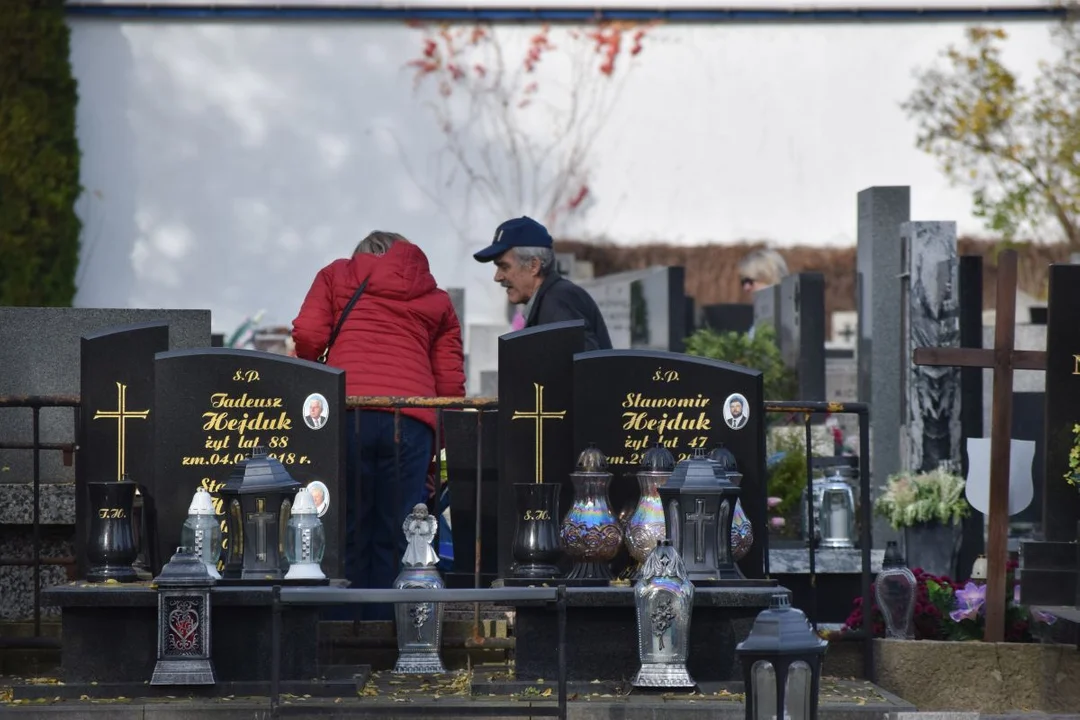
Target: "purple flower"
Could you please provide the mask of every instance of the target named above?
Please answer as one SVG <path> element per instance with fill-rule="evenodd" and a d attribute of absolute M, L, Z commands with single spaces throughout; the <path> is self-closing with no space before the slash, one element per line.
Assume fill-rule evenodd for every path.
<path fill-rule="evenodd" d="M 773 496 L 767 497 L 767 503 L 769 508 L 774 508 L 778 506 L 782 503 L 782 498 Z"/>
<path fill-rule="evenodd" d="M 772 517 L 769 521 L 771 526 L 774 528 L 783 528 L 786 524 L 786 520 L 782 517 Z"/>
<path fill-rule="evenodd" d="M 950 612 L 950 618 L 955 622 L 959 622 L 964 619 L 975 619 L 985 603 L 985 585 L 978 585 L 969 580 L 963 588 L 955 590 L 955 609 Z"/>
<path fill-rule="evenodd" d="M 1036 609 L 1032 609 L 1032 616 L 1036 621 L 1044 623 L 1047 625 L 1052 625 L 1057 621 L 1057 617 L 1053 615 Z"/>

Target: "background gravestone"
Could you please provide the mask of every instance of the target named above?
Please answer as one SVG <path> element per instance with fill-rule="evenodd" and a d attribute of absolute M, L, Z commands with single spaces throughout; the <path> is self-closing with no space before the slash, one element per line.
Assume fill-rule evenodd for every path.
<path fill-rule="evenodd" d="M 603 316 L 614 348 L 619 349 L 639 348 L 682 352 L 685 348 L 685 339 L 689 333 L 685 289 L 685 269 L 678 266 L 657 266 L 644 269 L 611 274 L 580 282 L 581 287 L 587 290 L 596 302 Z"/>
<path fill-rule="evenodd" d="M 754 527 L 755 545 L 739 564 L 748 579 L 763 576 L 763 544 L 766 510 L 764 460 L 763 376 L 760 372 L 724 362 L 672 353 L 612 350 L 583 353 L 574 358 L 574 449 L 583 449 L 593 442 L 607 456 L 613 477 L 609 493 L 614 514 L 632 513 L 640 494 L 636 477 L 644 451 L 659 441 L 671 450 L 677 461 L 692 456 L 696 448 L 714 449 L 721 443 L 733 452 L 743 475 L 741 502 Z M 730 428 L 726 418 L 729 401 L 741 395 L 747 420 L 737 429 Z"/>
<path fill-rule="evenodd" d="M 782 278 L 779 293 L 779 328 L 778 343 L 782 359 L 786 366 L 796 371 L 798 384 L 798 395 L 795 399 L 809 401 L 824 401 L 826 397 L 825 377 L 826 373 L 825 340 L 826 336 L 825 299 L 825 283 L 823 273 L 800 273 Z"/>
<path fill-rule="evenodd" d="M 780 335 L 779 321 L 780 285 L 776 284 L 754 291 L 753 296 L 753 327 L 756 328 L 765 325 L 771 326 L 777 339 Z"/>
<path fill-rule="evenodd" d="M 701 308 L 702 324 L 716 332 L 732 332 L 747 333 L 754 324 L 754 306 L 749 303 L 741 304 L 737 303 L 729 304 L 718 304 L 706 305 Z"/>
<path fill-rule="evenodd" d="M 88 482 L 119 480 L 125 472 L 144 491 L 153 478 L 153 431 L 156 415 L 154 408 L 154 355 L 168 349 L 169 331 L 167 324 L 158 322 L 138 324 L 112 328 L 84 336 L 81 342 L 81 390 L 79 452 L 76 468 L 76 560 L 78 564 L 78 577 L 83 578 L 87 570 L 85 552 L 88 528 Z M 146 544 L 140 528 L 135 529 L 144 545 L 144 558 L 150 568 L 156 565 L 156 548 Z M 143 514 L 153 515 L 152 509 L 144 505 Z"/>
<path fill-rule="evenodd" d="M 910 220 L 910 187 L 872 187 L 859 192 L 856 259 L 857 283 L 858 338 L 856 355 L 858 366 L 858 401 L 870 404 L 873 429 L 871 436 L 871 474 L 874 488 L 884 485 L 885 479 L 900 470 L 901 387 L 899 381 L 902 359 L 898 347 L 901 340 L 901 275 L 903 271 L 901 255 L 900 225 Z M 873 536 L 878 547 L 898 535 L 884 518 L 874 517 Z M 869 501 L 876 497 L 876 489 Z"/>
<path fill-rule="evenodd" d="M 1071 542 L 1077 539 L 1077 522 L 1080 518 L 1080 500 L 1076 489 L 1065 481 L 1064 476 L 1068 471 L 1069 454 L 1073 443 L 1073 426 L 1080 422 L 1080 324 L 1076 319 L 1076 308 L 1080 306 L 1080 265 L 1052 264 L 1050 268 L 1047 344 L 1047 366 L 1045 374 L 1046 407 L 1045 420 L 1046 439 L 1043 505 L 1043 532 L 1047 541 Z"/>
<path fill-rule="evenodd" d="M 345 371 L 315 363 L 255 351 L 223 349 L 158 353 L 155 360 L 155 406 L 158 415 L 155 427 L 155 477 L 150 492 L 156 504 L 158 544 L 162 550 L 178 547 L 180 532 L 194 491 L 201 486 L 216 494 L 232 472 L 237 462 L 249 456 L 254 448 L 261 445 L 280 460 L 294 479 L 306 485 L 319 480 L 326 486 L 328 504 L 321 518 L 326 531 L 327 543 L 322 569 L 331 578 L 343 578 L 345 501 L 344 490 L 345 460 Z M 321 394 L 326 418 L 319 428 L 310 427 L 305 416 L 310 397 Z"/>
<path fill-rule="evenodd" d="M 210 343 L 210 312 L 206 310 L 0 307 L 0 395 L 37 396 L 77 396 L 80 392 L 80 338 L 106 328 L 156 320 L 168 324 L 170 348 L 204 347 Z M 44 449 L 40 454 L 41 502 L 41 556 L 57 560 L 76 557 L 75 540 L 76 470 L 79 460 L 66 453 Z M 4 548 L 0 555 L 17 558 L 33 558 L 33 452 L 29 450 L 0 450 L 0 544 Z M 20 620 L 34 616 L 34 574 L 32 566 L 0 566 L 0 620 Z M 77 431 L 74 407 L 47 407 L 40 410 L 40 441 L 44 443 L 75 444 Z M 0 443 L 30 443 L 32 439 L 32 411 L 28 408 L 0 408 Z M 41 566 L 41 587 L 64 583 L 68 577 L 63 565 Z M 43 614 L 50 615 L 55 609 L 44 607 Z"/>
<path fill-rule="evenodd" d="M 952 222 L 909 222 L 902 225 L 900 231 L 905 276 L 901 289 L 902 338 L 901 379 L 902 420 L 901 429 L 904 447 L 901 458 L 901 467 L 916 472 L 933 471 L 944 461 L 959 465 L 961 454 L 961 373 L 959 367 L 915 365 L 912 361 L 914 349 L 920 347 L 960 347 L 960 340 L 956 224 Z"/>
<path fill-rule="evenodd" d="M 559 516 L 565 515 L 573 503 L 573 489 L 568 475 L 573 471 L 580 448 L 574 444 L 575 411 L 574 407 L 573 356 L 584 349 L 584 322 L 579 320 L 548 324 L 507 334 L 499 338 L 499 422 L 498 563 L 500 577 L 506 577 L 513 562 L 512 549 L 517 519 L 514 484 L 540 481 L 563 484 L 559 506 Z"/>

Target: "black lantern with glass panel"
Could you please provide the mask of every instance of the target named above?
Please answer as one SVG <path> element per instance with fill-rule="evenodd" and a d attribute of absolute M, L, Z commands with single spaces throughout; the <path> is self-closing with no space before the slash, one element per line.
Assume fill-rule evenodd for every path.
<path fill-rule="evenodd" d="M 281 581 L 287 568 L 287 561 L 280 550 L 290 515 L 291 506 L 296 493 L 302 485 L 294 479 L 277 459 L 269 457 L 265 447 L 256 447 L 249 458 L 239 461 L 219 494 L 225 511 L 226 533 L 226 548 L 223 580 L 266 581 Z"/>
<path fill-rule="evenodd" d="M 795 720 L 816 720 L 817 714 L 822 662 L 828 643 L 813 631 L 804 613 L 791 607 L 787 593 L 777 593 L 772 596 L 769 608 L 759 613 L 747 638 L 735 648 L 743 667 L 746 720 L 774 720 L 779 717 Z"/>

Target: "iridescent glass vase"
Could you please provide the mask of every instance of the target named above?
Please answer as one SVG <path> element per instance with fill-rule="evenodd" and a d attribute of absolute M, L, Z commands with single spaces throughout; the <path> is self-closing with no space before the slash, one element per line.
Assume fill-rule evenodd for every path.
<path fill-rule="evenodd" d="M 627 524 L 625 540 L 630 556 L 641 565 L 657 545 L 658 541 L 666 537 L 666 525 L 663 508 L 658 489 L 667 481 L 675 467 L 675 461 L 671 452 L 658 443 L 652 448 L 645 452 L 642 461 L 642 466 L 637 475 L 640 491 L 640 498 L 633 514 Z"/>
<path fill-rule="evenodd" d="M 730 536 L 731 551 L 733 560 L 738 562 L 748 553 L 754 542 L 753 528 L 752 524 L 742 508 L 741 501 L 737 499 L 732 517 L 732 526 Z M 718 464 L 720 470 L 726 473 L 733 484 L 740 487 L 742 476 L 738 470 L 738 466 L 734 454 L 721 443 L 708 454 L 709 459 Z"/>
<path fill-rule="evenodd" d="M 887 638 L 900 639 L 914 639 L 913 618 L 917 584 L 913 573 L 908 569 L 895 541 L 888 541 L 882 565 L 882 569 L 875 579 L 875 592 L 878 606 L 884 618 Z M 863 612 L 870 611 L 864 607 Z"/>
<path fill-rule="evenodd" d="M 561 526 L 561 538 L 564 550 L 574 563 L 567 579 L 606 581 L 612 579 L 609 563 L 616 556 L 623 539 L 623 534 L 609 506 L 608 489 L 613 475 L 607 471 L 607 458 L 591 443 L 589 448 L 580 454 L 576 471 L 570 475 L 574 487 L 575 495 L 574 503 Z"/>
<path fill-rule="evenodd" d="M 689 581 L 682 559 L 667 538 L 661 540 L 643 564 L 640 577 L 635 586 L 635 600 L 641 668 L 632 682 L 635 687 L 691 687 L 695 685 L 686 668 L 690 625 L 693 603 L 694 585 Z"/>

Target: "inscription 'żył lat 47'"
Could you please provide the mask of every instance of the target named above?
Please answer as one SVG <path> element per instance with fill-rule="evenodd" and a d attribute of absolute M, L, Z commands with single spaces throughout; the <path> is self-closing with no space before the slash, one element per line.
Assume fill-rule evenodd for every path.
<path fill-rule="evenodd" d="M 1004 641 L 1007 547 L 1009 476 L 1011 443 L 1013 370 L 1046 370 L 1046 352 L 1014 350 L 1015 332 L 1015 306 L 1017 275 L 1017 254 L 1015 250 L 1006 250 L 999 255 L 996 295 L 995 345 L 993 349 L 957 348 L 916 348 L 913 354 L 913 362 L 918 365 L 988 368 L 994 370 L 991 440 L 990 491 L 987 554 L 986 621 L 985 640 L 991 642 Z"/>

